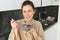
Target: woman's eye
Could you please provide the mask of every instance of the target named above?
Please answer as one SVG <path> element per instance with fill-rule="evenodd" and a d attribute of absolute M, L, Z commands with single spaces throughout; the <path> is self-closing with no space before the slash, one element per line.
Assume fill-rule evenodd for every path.
<path fill-rule="evenodd" d="M 27 11 L 22 11 L 25 13 Z"/>
<path fill-rule="evenodd" d="M 31 12 L 31 10 L 27 11 L 30 12 Z"/>

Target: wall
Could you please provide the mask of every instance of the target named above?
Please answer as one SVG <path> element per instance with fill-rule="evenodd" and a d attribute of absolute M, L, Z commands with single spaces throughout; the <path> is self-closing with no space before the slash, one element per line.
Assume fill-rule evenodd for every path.
<path fill-rule="evenodd" d="M 59 4 L 59 10 L 58 21 L 58 25 L 57 28 L 58 26 L 57 31 L 57 40 L 60 40 L 60 3 Z M 58 1 L 60 2 L 60 0 Z"/>

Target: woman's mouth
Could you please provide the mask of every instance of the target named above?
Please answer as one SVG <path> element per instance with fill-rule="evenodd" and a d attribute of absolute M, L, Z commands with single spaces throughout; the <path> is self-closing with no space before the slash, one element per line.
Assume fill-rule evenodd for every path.
<path fill-rule="evenodd" d="M 26 17 L 29 19 L 31 16 Z"/>

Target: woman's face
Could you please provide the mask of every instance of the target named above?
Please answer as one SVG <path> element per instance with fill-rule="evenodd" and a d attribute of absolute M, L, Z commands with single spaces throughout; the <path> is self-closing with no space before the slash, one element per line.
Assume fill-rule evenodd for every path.
<path fill-rule="evenodd" d="M 32 19 L 35 12 L 32 7 L 33 6 L 27 5 L 25 5 L 24 7 L 23 5 L 22 12 L 25 20 L 28 21 Z"/>

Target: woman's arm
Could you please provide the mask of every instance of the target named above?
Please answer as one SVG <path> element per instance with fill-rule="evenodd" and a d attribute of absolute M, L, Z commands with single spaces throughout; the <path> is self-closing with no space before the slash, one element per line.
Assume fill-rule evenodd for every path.
<path fill-rule="evenodd" d="M 19 36 L 18 29 L 18 24 L 17 26 L 18 21 L 16 21 L 12 18 L 10 22 L 12 28 L 10 33 L 9 36 L 8 40 L 14 40 L 14 37 L 16 37 L 16 40 L 19 40 Z"/>
<path fill-rule="evenodd" d="M 20 36 L 18 30 L 16 28 L 15 30 L 12 28 L 11 32 L 10 32 L 8 40 L 20 40 Z"/>
<path fill-rule="evenodd" d="M 12 28 L 11 31 L 9 35 L 8 40 L 14 40 L 14 33 L 12 32 L 14 32 Z"/>
<path fill-rule="evenodd" d="M 14 40 L 20 40 L 20 37 L 18 29 L 15 29 L 14 32 Z"/>
<path fill-rule="evenodd" d="M 38 36 L 38 40 L 45 40 L 44 32 L 42 26 L 42 25 L 39 21 L 38 26 L 38 33 L 37 31 Z"/>

